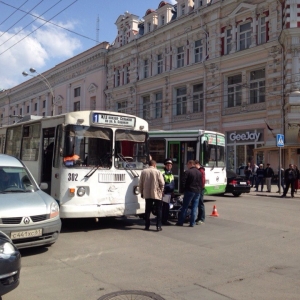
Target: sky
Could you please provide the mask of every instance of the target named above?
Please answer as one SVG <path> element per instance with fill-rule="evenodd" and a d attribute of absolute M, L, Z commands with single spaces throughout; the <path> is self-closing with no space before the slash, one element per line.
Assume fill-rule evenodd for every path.
<path fill-rule="evenodd" d="M 117 35 L 117 28 L 115 23 L 119 16 L 128 11 L 142 19 L 148 9 L 157 9 L 161 0 L 4 0 L 0 0 L 0 90 L 8 89 L 29 79 L 29 75 L 25 78 L 22 74 L 23 70 L 30 74 L 29 69 L 34 68 L 37 72 L 41 73 L 70 58 L 96 45 L 97 41 L 113 43 Z M 164 0 L 169 3 L 176 4 L 176 0 Z M 99 16 L 99 27 L 97 20 Z"/>

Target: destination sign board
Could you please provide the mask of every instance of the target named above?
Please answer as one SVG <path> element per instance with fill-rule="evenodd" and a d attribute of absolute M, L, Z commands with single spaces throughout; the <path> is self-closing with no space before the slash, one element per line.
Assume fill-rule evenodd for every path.
<path fill-rule="evenodd" d="M 93 113 L 92 118 L 93 123 L 107 125 L 115 126 L 134 127 L 135 125 L 135 118 L 133 117 L 123 116 L 115 115 L 111 115 L 99 113 Z"/>

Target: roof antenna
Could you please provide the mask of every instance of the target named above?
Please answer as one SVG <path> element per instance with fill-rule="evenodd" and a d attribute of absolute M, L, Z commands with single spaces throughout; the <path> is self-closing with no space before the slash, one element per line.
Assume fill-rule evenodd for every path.
<path fill-rule="evenodd" d="M 96 31 L 96 44 L 99 44 L 99 15 L 97 16 Z"/>

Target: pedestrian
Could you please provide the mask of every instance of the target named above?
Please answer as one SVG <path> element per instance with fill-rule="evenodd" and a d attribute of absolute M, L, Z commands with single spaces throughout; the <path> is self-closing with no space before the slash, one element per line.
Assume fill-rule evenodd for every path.
<path fill-rule="evenodd" d="M 245 178 L 248 180 L 246 181 L 250 180 L 250 178 L 252 175 L 252 169 L 251 164 L 252 163 L 248 162 L 246 167 L 245 168 L 244 172 L 245 176 Z"/>
<path fill-rule="evenodd" d="M 197 217 L 198 209 L 199 198 L 202 191 L 202 175 L 195 166 L 195 160 L 189 160 L 187 164 L 187 169 L 184 174 L 182 185 L 183 185 L 184 194 L 183 203 L 179 217 L 178 222 L 175 224 L 178 226 L 183 226 L 184 220 L 185 220 L 188 207 L 191 203 L 190 227 L 194 227 L 196 218 Z"/>
<path fill-rule="evenodd" d="M 279 190 L 279 177 L 280 179 L 281 186 L 282 188 L 282 192 L 284 192 L 284 169 L 281 167 L 282 168 L 278 167 L 278 179 L 277 183 L 278 189 L 277 193 L 281 192 Z"/>
<path fill-rule="evenodd" d="M 197 169 L 201 172 L 202 178 L 202 190 L 200 194 L 198 208 L 198 215 L 196 221 L 196 225 L 200 225 L 204 223 L 205 221 L 205 207 L 204 203 L 205 179 L 205 170 L 204 166 L 202 166 L 198 160 L 195 160 L 195 165 Z"/>
<path fill-rule="evenodd" d="M 264 181 L 264 173 L 263 164 L 260 164 L 259 167 L 256 172 L 257 176 L 256 187 L 256 191 L 258 191 L 258 186 L 261 185 L 261 192 L 263 191 Z"/>
<path fill-rule="evenodd" d="M 252 180 L 251 187 L 256 187 L 257 177 L 257 172 L 256 174 L 258 167 L 258 165 L 254 163 L 253 167 L 252 168 Z"/>
<path fill-rule="evenodd" d="M 291 196 L 294 197 L 294 190 L 296 177 L 297 175 L 295 170 L 293 166 L 293 164 L 289 164 L 289 168 L 285 170 L 284 174 L 285 182 L 285 187 L 283 195 L 280 197 L 286 197 L 287 191 L 288 193 L 289 186 L 291 186 Z"/>
<path fill-rule="evenodd" d="M 267 192 L 271 192 L 271 182 L 274 175 L 274 171 L 273 170 L 270 166 L 270 163 L 267 163 L 267 166 L 264 171 L 264 176 L 266 180 L 267 190 Z"/>
<path fill-rule="evenodd" d="M 299 184 L 298 180 L 300 176 L 300 173 L 298 168 L 297 165 L 294 165 L 294 168 L 296 172 L 295 188 L 295 193 L 297 193 L 297 189 L 299 188 Z"/>
<path fill-rule="evenodd" d="M 139 188 L 142 198 L 144 198 L 146 203 L 145 208 L 145 230 L 149 230 L 150 226 L 150 216 L 152 209 L 153 202 L 155 204 L 157 213 L 156 225 L 157 231 L 161 231 L 162 229 L 161 225 L 162 221 L 162 199 L 164 187 L 164 180 L 162 175 L 160 171 L 156 169 L 156 160 L 149 160 L 149 168 L 144 169 L 141 174 L 139 184 Z"/>
<path fill-rule="evenodd" d="M 165 167 L 162 173 L 164 180 L 164 195 L 168 195 L 173 196 L 175 187 L 174 175 L 172 173 L 172 169 L 173 163 L 172 159 L 168 158 L 164 162 Z M 163 201 L 162 206 L 162 224 L 165 225 L 172 225 L 168 220 L 169 214 L 169 210 L 170 204 L 166 202 Z"/>

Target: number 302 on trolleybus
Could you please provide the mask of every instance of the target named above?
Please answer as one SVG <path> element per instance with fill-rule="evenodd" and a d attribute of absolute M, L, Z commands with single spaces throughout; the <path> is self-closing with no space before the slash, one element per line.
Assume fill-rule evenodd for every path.
<path fill-rule="evenodd" d="M 149 155 L 151 155 L 153 159 L 157 161 L 157 166 L 162 169 L 164 167 L 163 163 L 165 158 L 171 158 L 173 162 L 172 172 L 174 176 L 175 184 L 175 191 L 181 193 L 182 191 L 181 180 L 184 173 L 187 161 L 192 160 L 199 160 L 200 164 L 205 167 L 205 175 L 206 179 L 205 190 L 205 194 L 221 194 L 225 192 L 227 177 L 226 179 L 225 156 L 225 138 L 224 134 L 216 132 L 203 130 L 171 130 L 169 131 L 149 131 Z"/>
<path fill-rule="evenodd" d="M 29 120 L 24 119 L 13 125 L 8 126 L 1 129 L 2 133 L 6 128 L 4 153 L 18 157 L 25 163 L 39 183 L 44 182 L 48 183 L 48 193 L 57 200 L 60 205 L 60 218 L 80 218 L 118 216 L 143 214 L 145 210 L 144 200 L 140 196 L 138 188 L 139 175 L 147 165 L 148 151 L 147 147 L 148 137 L 148 123 L 143 119 L 130 115 L 115 112 L 97 111 L 78 111 L 50 117 L 35 117 Z"/>

